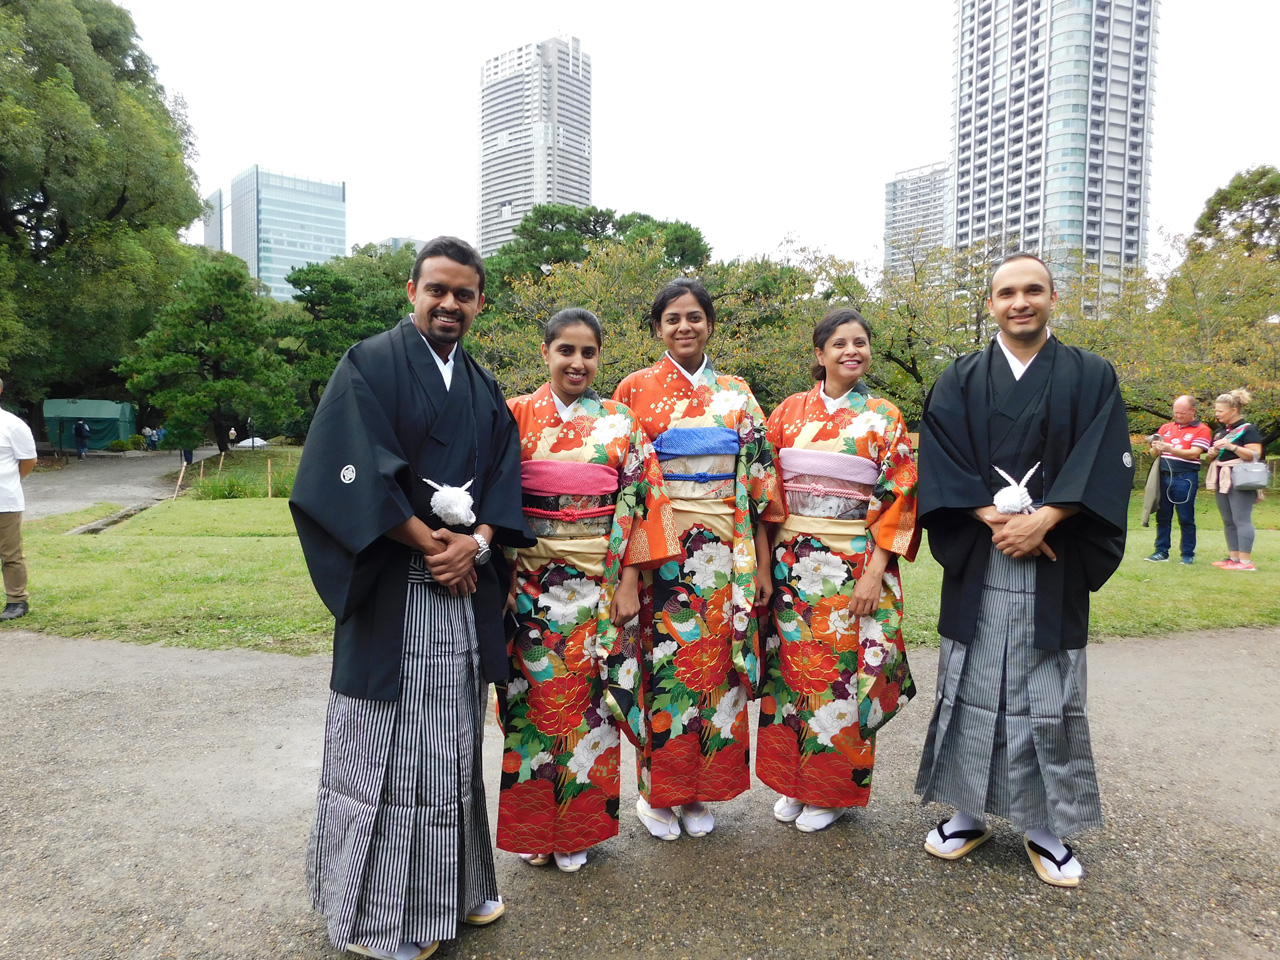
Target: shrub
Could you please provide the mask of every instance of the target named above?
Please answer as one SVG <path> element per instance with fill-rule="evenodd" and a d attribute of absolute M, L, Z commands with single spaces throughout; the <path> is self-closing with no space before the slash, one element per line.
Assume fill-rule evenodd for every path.
<path fill-rule="evenodd" d="M 116 439 L 109 442 L 107 446 L 109 451 L 116 452 L 123 452 L 129 449 L 131 449 L 128 441 L 120 439 Z"/>

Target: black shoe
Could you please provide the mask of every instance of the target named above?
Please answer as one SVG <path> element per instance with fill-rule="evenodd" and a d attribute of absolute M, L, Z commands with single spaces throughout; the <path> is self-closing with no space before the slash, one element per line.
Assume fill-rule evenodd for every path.
<path fill-rule="evenodd" d="M 16 619 L 25 615 L 29 612 L 29 605 L 25 602 L 9 602 L 0 613 L 0 620 L 11 620 Z"/>
<path fill-rule="evenodd" d="M 1157 551 L 1151 555 L 1145 558 L 1147 561 L 1154 562 L 1166 562 L 1170 559 L 1167 553 Z"/>

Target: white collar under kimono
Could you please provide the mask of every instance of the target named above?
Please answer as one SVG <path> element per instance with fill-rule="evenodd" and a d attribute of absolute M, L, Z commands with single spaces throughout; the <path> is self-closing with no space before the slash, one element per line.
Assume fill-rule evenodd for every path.
<path fill-rule="evenodd" d="M 446 391 L 451 390 L 451 381 L 454 368 L 454 364 L 458 343 L 454 344 L 449 353 L 447 361 L 441 359 L 429 340 L 418 331 L 429 348 L 430 352 L 438 367 L 445 383 Z"/>
<path fill-rule="evenodd" d="M 690 373 L 678 362 L 667 351 L 665 355 L 669 359 L 679 372 L 685 376 L 694 387 L 698 386 L 703 373 L 707 369 L 708 358 L 705 352 L 702 363 L 696 372 Z"/>
<path fill-rule="evenodd" d="M 834 413 L 845 401 L 856 388 L 852 387 L 839 397 L 833 398 L 827 395 L 825 391 L 825 385 L 819 387 L 819 393 L 828 414 Z"/>
<path fill-rule="evenodd" d="M 1009 363 L 1016 381 L 1020 380 L 1029 366 L 1034 360 L 1038 353 L 1024 364 L 1013 354 L 1005 344 L 1003 340 L 1002 332 L 997 332 L 995 339 Z M 1053 335 L 1051 330 L 1046 327 L 1046 338 Z"/>
<path fill-rule="evenodd" d="M 578 406 L 581 397 L 576 398 L 572 403 L 565 405 L 560 399 L 553 389 L 550 393 L 562 423 L 569 424 L 573 418 L 573 413 Z"/>

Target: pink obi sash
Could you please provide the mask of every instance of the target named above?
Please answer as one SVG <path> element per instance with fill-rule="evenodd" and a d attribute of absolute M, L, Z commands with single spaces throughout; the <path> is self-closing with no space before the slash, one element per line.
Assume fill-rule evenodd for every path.
<path fill-rule="evenodd" d="M 607 465 L 553 460 L 532 460 L 521 462 L 522 488 L 525 499 L 524 513 L 536 517 L 573 522 L 584 519 L 612 515 L 615 509 L 614 496 L 619 490 L 618 470 Z M 578 501 L 576 506 L 559 506 L 559 497 L 573 497 Z"/>
<path fill-rule="evenodd" d="M 837 452 L 790 448 L 782 448 L 779 453 L 785 492 L 805 493 L 820 497 L 827 496 L 865 500 L 871 498 L 865 492 L 846 489 L 839 484 L 826 485 L 820 481 L 808 483 L 794 483 L 792 479 L 801 476 L 825 477 L 837 481 L 873 486 L 880 474 L 880 466 L 869 458 Z"/>

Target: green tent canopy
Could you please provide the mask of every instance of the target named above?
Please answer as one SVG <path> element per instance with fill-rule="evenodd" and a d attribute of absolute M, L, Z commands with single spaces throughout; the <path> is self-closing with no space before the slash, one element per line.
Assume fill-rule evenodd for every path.
<path fill-rule="evenodd" d="M 131 403 L 90 399 L 49 399 L 44 401 L 43 412 L 47 435 L 51 444 L 61 449 L 75 451 L 75 441 L 73 426 L 77 419 L 84 419 L 90 428 L 89 449 L 106 449 L 110 442 L 117 439 L 127 439 L 136 433 L 135 411 Z"/>

